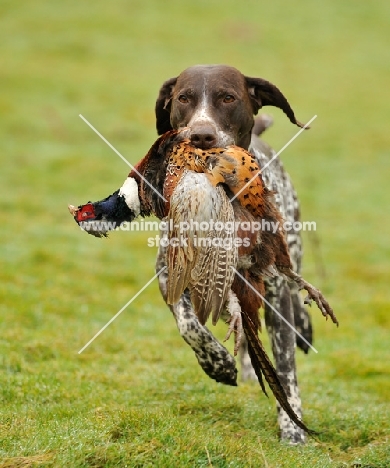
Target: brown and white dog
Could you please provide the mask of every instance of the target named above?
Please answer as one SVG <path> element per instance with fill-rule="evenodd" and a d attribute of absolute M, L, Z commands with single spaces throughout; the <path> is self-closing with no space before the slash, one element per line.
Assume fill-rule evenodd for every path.
<path fill-rule="evenodd" d="M 292 123 L 302 127 L 301 123 L 296 120 L 292 109 L 286 99 L 278 88 L 264 79 L 246 77 L 233 67 L 218 65 L 204 65 L 188 68 L 175 78 L 171 78 L 162 85 L 156 104 L 157 133 L 162 134 L 171 129 L 188 128 L 189 138 L 194 146 L 205 149 L 235 145 L 248 149 L 256 158 L 260 167 L 264 167 L 276 153 L 257 136 L 270 124 L 268 118 L 253 119 L 262 106 L 274 106 L 282 109 Z M 303 418 L 296 373 L 295 354 L 296 343 L 307 353 L 312 337 L 311 321 L 302 301 L 295 283 L 291 283 L 281 276 L 266 279 L 265 323 L 271 340 L 277 373 L 286 390 L 291 405 L 298 417 Z M 171 308 L 181 335 L 194 351 L 199 363 L 207 375 L 219 382 L 230 385 L 236 385 L 237 372 L 234 358 L 229 353 L 214 337 L 208 329 L 200 324 L 192 308 L 188 294 L 183 294 L 179 302 Z M 293 186 L 279 159 L 275 158 L 261 173 L 267 187 L 275 192 L 275 202 L 285 221 L 299 221 L 299 206 Z M 278 420 L 282 439 L 301 444 L 305 439 L 304 431 L 296 426 L 282 409 L 278 406 Z M 286 233 L 290 256 L 295 271 L 299 274 L 302 252 L 300 232 L 291 230 Z M 244 342 L 240 353 L 242 379 L 256 379 Z M 158 271 L 165 265 L 165 250 L 160 248 L 156 267 Z M 161 293 L 166 300 L 166 287 L 167 275 L 163 273 L 159 277 Z M 307 341 L 302 341 L 272 308 L 276 309 Z"/>

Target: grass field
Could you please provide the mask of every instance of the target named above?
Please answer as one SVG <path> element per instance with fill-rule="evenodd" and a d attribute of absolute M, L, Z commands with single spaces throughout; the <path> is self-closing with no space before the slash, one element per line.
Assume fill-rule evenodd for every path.
<path fill-rule="evenodd" d="M 389 42 L 390 3 L 384 0 L 272 2 L 221 0 L 167 0 L 23 2 L 0 1 L 0 117 L 1 165 L 0 376 L 1 382 L 0 467 L 149 467 L 388 468 L 390 464 L 389 235 L 390 175 L 389 87 L 390 75 Z M 77 116 L 83 114 L 133 163 L 142 157 L 155 138 L 153 107 L 160 84 L 195 63 L 224 63 L 236 66 L 248 75 L 265 77 L 283 89 L 301 122 L 318 114 L 311 131 L 303 133 L 283 154 L 282 158 L 299 192 L 304 219 L 317 221 L 317 237 L 304 232 L 305 252 L 304 275 L 324 291 L 339 317 L 340 329 L 325 321 L 313 306 L 316 354 L 298 355 L 299 377 L 307 424 L 322 434 L 299 448 L 278 443 L 274 399 L 266 399 L 255 384 L 245 383 L 236 388 L 224 387 L 206 378 L 180 336 L 154 282 L 81 356 L 77 352 L 154 274 L 155 249 L 147 248 L 148 233 L 114 232 L 107 241 L 82 234 L 67 212 L 67 205 L 99 199 L 113 192 L 127 176 L 128 168 Z M 298 131 L 278 109 L 266 108 L 275 117 L 275 124 L 265 138 L 277 150 Z M 214 333 L 221 339 L 226 331 L 221 325 Z M 320 255 L 327 274 L 321 272 Z"/>

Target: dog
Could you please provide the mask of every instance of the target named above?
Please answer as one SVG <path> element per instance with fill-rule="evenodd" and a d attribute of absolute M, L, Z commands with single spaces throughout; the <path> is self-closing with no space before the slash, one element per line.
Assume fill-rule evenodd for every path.
<path fill-rule="evenodd" d="M 266 184 L 274 193 L 274 200 L 284 219 L 292 223 L 300 218 L 298 199 L 290 179 L 281 162 L 272 149 L 257 136 L 271 123 L 267 117 L 253 118 L 263 106 L 274 106 L 280 108 L 294 124 L 304 127 L 296 118 L 293 111 L 284 95 L 275 85 L 261 78 L 252 78 L 245 76 L 235 68 L 223 65 L 198 65 L 186 69 L 177 77 L 167 80 L 161 87 L 155 106 L 157 133 L 162 134 L 171 129 L 188 128 L 191 143 L 198 148 L 207 149 L 235 144 L 249 150 L 256 158 Z M 271 342 L 277 373 L 286 390 L 289 401 L 297 416 L 302 419 L 302 409 L 298 386 L 295 359 L 296 343 L 307 354 L 312 338 L 312 327 L 310 318 L 296 286 L 280 276 L 266 279 L 265 323 Z M 207 375 L 218 382 L 236 386 L 237 372 L 235 360 L 206 327 L 200 324 L 192 308 L 189 295 L 185 292 L 178 303 L 170 307 L 182 337 L 193 350 L 200 365 Z M 282 408 L 277 407 L 280 438 L 296 445 L 305 441 L 305 433 L 292 422 Z M 285 234 L 294 270 L 299 274 L 301 266 L 302 246 L 299 231 L 290 230 Z M 256 379 L 244 340 L 240 352 L 242 379 Z M 165 264 L 165 249 L 161 246 L 157 257 L 156 270 L 160 271 Z M 166 299 L 167 274 L 162 273 L 159 277 L 161 295 Z M 305 339 L 298 338 L 296 334 L 274 310 L 278 311 Z"/>

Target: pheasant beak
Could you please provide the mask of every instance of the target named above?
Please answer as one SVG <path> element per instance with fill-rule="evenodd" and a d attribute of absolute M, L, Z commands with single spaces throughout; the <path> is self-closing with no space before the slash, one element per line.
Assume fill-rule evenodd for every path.
<path fill-rule="evenodd" d="M 71 215 L 74 217 L 76 216 L 78 210 L 75 206 L 71 205 L 68 205 L 68 209 Z"/>

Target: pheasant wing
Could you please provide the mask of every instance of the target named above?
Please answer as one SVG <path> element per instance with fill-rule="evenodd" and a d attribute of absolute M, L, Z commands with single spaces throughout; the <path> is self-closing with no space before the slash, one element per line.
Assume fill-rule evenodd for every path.
<path fill-rule="evenodd" d="M 188 197 L 186 191 L 186 176 L 189 172 L 185 172 L 172 195 L 167 221 L 169 228 L 168 234 L 167 261 L 168 272 L 167 289 L 167 304 L 174 304 L 178 302 L 182 294 L 189 284 L 191 272 L 196 263 L 197 257 L 197 253 L 194 247 L 194 234 L 193 230 L 189 229 L 191 220 L 191 212 L 199 210 L 198 201 Z"/>
<path fill-rule="evenodd" d="M 209 229 L 199 231 L 197 238 L 198 244 L 198 254 L 196 264 L 191 274 L 191 297 L 200 320 L 204 324 L 212 311 L 212 323 L 216 324 L 221 314 L 234 278 L 234 268 L 237 263 L 237 248 L 235 242 L 234 214 L 232 206 L 221 185 L 213 188 L 214 192 L 205 211 L 209 217 Z"/>
<path fill-rule="evenodd" d="M 169 242 L 167 251 L 168 275 L 168 302 L 173 303 L 177 302 L 185 288 L 189 287 L 195 310 L 201 323 L 205 323 L 213 310 L 213 322 L 217 321 L 227 298 L 227 294 L 233 280 L 233 271 L 231 267 L 235 265 L 237 260 L 237 250 L 235 246 L 234 213 L 228 198 L 222 187 L 215 187 L 205 174 L 186 171 L 177 185 L 172 195 L 168 219 L 173 228 L 168 235 Z"/>

